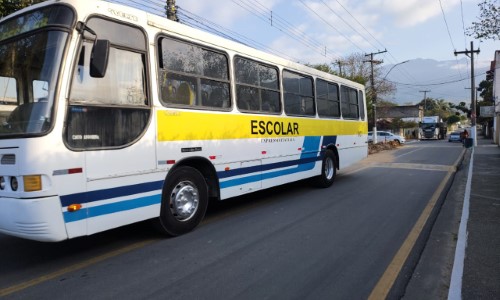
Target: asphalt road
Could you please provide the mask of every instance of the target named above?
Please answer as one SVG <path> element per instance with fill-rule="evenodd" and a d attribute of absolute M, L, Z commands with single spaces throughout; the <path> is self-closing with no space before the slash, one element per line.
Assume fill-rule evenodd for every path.
<path fill-rule="evenodd" d="M 463 150 L 462 146 L 444 141 L 414 142 L 395 150 L 378 153 L 352 168 L 341 170 L 333 186 L 327 189 L 316 189 L 306 181 L 292 184 L 226 201 L 210 208 L 205 220 L 194 232 L 175 238 L 165 238 L 157 234 L 145 223 L 125 227 L 92 236 L 53 244 L 36 242 L 0 235 L 0 299 L 107 299 L 111 298 L 130 299 L 356 299 L 385 297 L 396 281 L 404 288 L 400 274 L 409 268 L 405 264 L 419 253 L 417 240 L 439 198 L 443 193 Z"/>

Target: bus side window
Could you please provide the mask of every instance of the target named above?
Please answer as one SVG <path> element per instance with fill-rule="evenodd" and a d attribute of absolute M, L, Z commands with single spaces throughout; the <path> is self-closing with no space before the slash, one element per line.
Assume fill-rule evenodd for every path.
<path fill-rule="evenodd" d="M 285 112 L 290 115 L 314 116 L 316 112 L 315 111 L 313 84 L 313 79 L 303 75 L 285 70 L 283 73 L 284 99 L 285 103 Z"/>
<path fill-rule="evenodd" d="M 281 111 L 280 92 L 278 73 L 278 69 L 272 66 L 266 65 L 262 63 L 238 56 L 234 60 L 236 79 L 236 85 L 237 103 L 238 109 L 248 112 L 267 113 L 278 113 Z"/>
<path fill-rule="evenodd" d="M 357 90 L 342 85 L 341 90 L 341 103 L 342 117 L 345 119 L 359 119 L 359 109 L 358 94 Z"/>
<path fill-rule="evenodd" d="M 159 67 L 160 79 L 159 86 L 161 102 L 166 106 L 178 106 L 190 108 L 205 109 L 225 109 L 230 108 L 229 69 L 227 56 L 223 53 L 188 42 L 166 37 L 160 37 L 158 42 L 159 58 Z"/>

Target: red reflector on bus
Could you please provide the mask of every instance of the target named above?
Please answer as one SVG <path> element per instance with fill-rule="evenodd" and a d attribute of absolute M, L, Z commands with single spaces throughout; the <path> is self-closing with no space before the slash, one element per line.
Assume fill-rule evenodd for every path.
<path fill-rule="evenodd" d="M 212 160 L 215 160 L 216 158 L 216 156 L 210 156 L 208 157 Z"/>
<path fill-rule="evenodd" d="M 263 156 L 264 155 L 267 154 L 267 151 L 262 151 Z"/>
<path fill-rule="evenodd" d="M 230 169 L 230 167 L 225 167 L 225 171 L 229 171 Z"/>
<path fill-rule="evenodd" d="M 73 204 L 69 205 L 67 209 L 69 213 L 70 212 L 74 212 L 79 210 L 83 207 L 82 206 L 81 204 Z"/>
<path fill-rule="evenodd" d="M 167 160 L 166 163 L 168 165 L 170 165 L 175 164 L 175 160 Z"/>
<path fill-rule="evenodd" d="M 83 169 L 81 168 L 75 168 L 71 169 L 68 169 L 68 174 L 72 174 L 81 173 L 83 172 Z"/>
<path fill-rule="evenodd" d="M 302 151 L 302 148 L 298 148 L 298 151 Z"/>

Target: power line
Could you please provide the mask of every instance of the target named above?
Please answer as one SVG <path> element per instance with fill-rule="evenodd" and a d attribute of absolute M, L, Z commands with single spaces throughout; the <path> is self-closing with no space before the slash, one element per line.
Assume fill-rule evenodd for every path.
<path fill-rule="evenodd" d="M 298 33 L 296 28 L 283 24 L 285 22 L 275 22 L 271 25 L 291 38 L 301 43 L 307 47 L 322 55 L 326 57 L 329 52 L 327 48 L 320 43 L 314 40 L 307 36 L 302 32 Z M 260 19 L 267 23 L 267 22 L 272 20 L 266 18 L 267 11 L 260 9 L 256 9 L 260 11 L 260 15 L 255 13 L 255 7 L 252 2 L 252 4 L 248 4 L 248 2 L 243 2 L 243 0 L 232 0 L 232 2 L 256 16 Z M 278 16 L 279 21 L 284 19 Z M 275 14 L 272 14 L 273 17 L 276 17 Z M 260 6 L 264 7 L 261 3 Z"/>
<path fill-rule="evenodd" d="M 351 40 L 342 33 L 336 28 L 323 18 L 320 15 L 301 0 L 298 1 L 300 2 L 314 14 L 326 24 L 333 29 L 339 34 L 343 37 L 348 41 L 362 52 L 364 52 L 363 49 L 362 49 Z"/>
<path fill-rule="evenodd" d="M 402 85 L 407 86 L 421 87 L 432 86 L 436 86 L 454 83 L 460 82 L 470 79 L 468 78 L 461 78 L 463 79 L 454 80 L 443 82 L 437 83 L 419 84 L 414 84 L 397 82 L 389 80 L 385 80 L 394 84 Z M 482 76 L 487 74 L 485 73 L 487 72 L 476 75 L 473 76 L 475 77 L 477 77 Z"/>
<path fill-rule="evenodd" d="M 453 41 L 448 24 L 446 18 L 444 10 L 442 4 L 441 0 L 439 0 L 440 7 L 442 12 L 442 14 L 446 27 L 450 41 L 452 45 L 453 49 L 457 49 L 456 48 L 454 44 Z"/>
<path fill-rule="evenodd" d="M 346 11 L 357 24 L 366 31 L 371 38 L 379 44 L 382 48 L 387 49 L 387 47 L 374 36 L 372 34 L 351 12 L 339 1 L 337 0 L 336 1 L 344 11 Z M 401 67 L 403 68 L 398 69 L 398 72 L 400 72 L 406 77 L 411 80 L 416 80 L 407 70 L 405 66 Z M 393 59 L 388 59 L 391 61 L 395 64 L 399 62 L 400 60 L 395 57 L 390 50 L 387 51 L 388 55 Z M 374 45 L 370 43 L 372 46 Z"/>
<path fill-rule="evenodd" d="M 324 5 L 325 6 L 334 14 L 348 26 L 355 32 L 360 36 L 373 47 L 376 49 L 378 48 L 378 47 L 374 45 L 359 32 L 347 22 L 336 12 L 326 3 L 322 0 L 320 0 Z"/>
<path fill-rule="evenodd" d="M 383 44 L 370 33 L 359 21 L 337 0 L 335 1 L 353 18 L 368 34 L 378 43 L 385 49 L 388 49 Z M 377 48 L 376 46 L 375 48 Z"/>
<path fill-rule="evenodd" d="M 209 30 L 214 33 L 220 36 L 224 37 L 229 36 L 229 39 L 233 40 L 242 44 L 266 51 L 278 56 L 285 57 L 292 60 L 298 61 L 298 59 L 291 56 L 283 52 L 278 51 L 266 46 L 265 45 L 247 37 L 224 27 L 195 14 L 186 10 L 181 7 L 178 7 L 180 15 L 192 20 L 196 24 L 189 24 L 192 26 L 200 29 Z M 181 20 L 181 24 L 186 21 Z M 233 37 L 237 36 L 238 38 Z M 245 42 L 241 41 L 244 40 Z"/>

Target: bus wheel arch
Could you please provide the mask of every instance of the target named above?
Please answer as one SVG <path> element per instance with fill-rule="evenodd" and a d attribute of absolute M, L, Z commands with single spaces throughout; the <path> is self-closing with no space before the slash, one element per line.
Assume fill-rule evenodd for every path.
<path fill-rule="evenodd" d="M 337 147 L 333 145 L 329 145 L 326 150 L 331 150 L 333 153 L 335 157 L 335 166 L 338 171 L 339 169 L 339 155 Z"/>
<path fill-rule="evenodd" d="M 208 159 L 201 157 L 192 157 L 190 158 L 184 159 L 176 163 L 176 164 L 169 173 L 173 171 L 176 168 L 184 166 L 188 166 L 193 168 L 199 171 L 203 176 L 207 185 L 208 189 L 209 198 L 220 199 L 220 194 L 219 183 L 218 179 L 217 174 L 213 165 Z"/>

